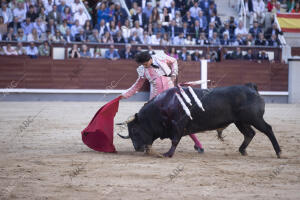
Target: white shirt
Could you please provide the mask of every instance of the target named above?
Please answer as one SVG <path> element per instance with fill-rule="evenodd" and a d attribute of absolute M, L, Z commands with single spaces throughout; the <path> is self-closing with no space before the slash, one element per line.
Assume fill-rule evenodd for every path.
<path fill-rule="evenodd" d="M 81 15 L 80 12 L 76 12 L 74 15 L 74 21 L 78 20 L 80 25 L 83 26 L 84 26 L 85 23 L 87 19 L 88 21 L 88 18 L 84 12 L 83 11 Z"/>
<path fill-rule="evenodd" d="M 136 27 L 132 28 L 130 33 L 132 36 L 134 32 L 137 32 L 137 35 L 140 37 L 144 36 L 143 35 L 143 28 L 139 27 L 140 28 L 134 28 Z"/>
<path fill-rule="evenodd" d="M 122 35 L 124 39 L 128 39 L 130 36 L 131 32 L 130 28 L 126 27 L 127 26 L 123 26 L 121 27 L 122 31 Z"/>
<path fill-rule="evenodd" d="M 38 55 L 38 49 L 39 48 L 35 47 L 32 49 L 29 45 L 26 49 L 26 54 L 29 55 Z"/>
<path fill-rule="evenodd" d="M 259 0 L 253 2 L 253 6 L 254 12 L 261 13 L 265 11 L 265 4 L 262 0 L 259 2 L 257 1 Z"/>
<path fill-rule="evenodd" d="M 21 22 L 25 20 L 26 18 L 26 10 L 24 9 L 15 8 L 13 11 L 13 13 L 14 17 L 18 17 L 18 22 Z"/>
<path fill-rule="evenodd" d="M 193 6 L 189 9 L 189 10 L 191 14 L 192 17 L 195 18 L 198 16 L 199 11 L 201 11 L 201 8 Z"/>
<path fill-rule="evenodd" d="M 243 35 L 248 34 L 248 32 L 246 28 L 244 28 L 244 27 L 240 29 L 238 26 L 235 30 L 235 35 L 237 36 L 239 34 Z"/>
<path fill-rule="evenodd" d="M 160 38 L 157 38 L 156 35 L 152 35 L 151 38 L 151 42 L 149 42 L 153 45 L 159 45 L 160 43 Z"/>
<path fill-rule="evenodd" d="M 74 25 L 71 27 L 71 35 L 74 37 L 78 32 L 79 34 L 79 30 L 83 27 Z"/>
<path fill-rule="evenodd" d="M 76 4 L 78 3 L 72 3 L 71 8 L 73 14 L 80 11 L 78 10 L 81 8 L 83 8 L 81 4 L 80 3 Z"/>

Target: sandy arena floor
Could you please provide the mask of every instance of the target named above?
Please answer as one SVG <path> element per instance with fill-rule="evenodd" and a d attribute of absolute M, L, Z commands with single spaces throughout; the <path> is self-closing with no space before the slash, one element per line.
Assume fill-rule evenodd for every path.
<path fill-rule="evenodd" d="M 142 153 L 135 152 L 130 140 L 125 140 L 115 137 L 115 145 L 118 151 L 116 154 L 95 152 L 84 145 L 81 140 L 81 130 L 85 128 L 97 110 L 104 102 L 97 103 L 93 102 L 0 102 L 0 199 L 35 199 L 39 200 L 50 199 L 138 199 L 231 199 L 281 199 L 286 200 L 291 199 L 300 200 L 300 105 L 289 105 L 267 104 L 265 118 L 267 122 L 271 124 L 282 150 L 282 158 L 278 160 L 268 138 L 259 131 L 248 148 L 248 156 L 241 156 L 238 152 L 238 148 L 244 139 L 235 126 L 231 126 L 224 131 L 225 142 L 217 140 L 215 131 L 197 134 L 205 148 L 205 154 L 199 154 L 193 150 L 193 142 L 187 137 L 182 139 L 173 158 L 157 158 L 146 156 Z M 144 104 L 140 102 L 121 102 L 119 111 L 115 122 L 122 122 L 130 115 L 134 114 Z M 168 150 L 170 146 L 170 140 L 157 140 L 153 148 L 162 153 Z M 128 133 L 124 128 L 115 132 Z"/>

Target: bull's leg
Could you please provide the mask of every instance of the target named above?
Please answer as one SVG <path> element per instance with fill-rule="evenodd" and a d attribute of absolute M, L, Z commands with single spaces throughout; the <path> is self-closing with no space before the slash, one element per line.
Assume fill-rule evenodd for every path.
<path fill-rule="evenodd" d="M 200 153 L 203 153 L 204 151 L 204 150 L 201 143 L 200 142 L 197 138 L 195 134 L 190 134 L 192 135 L 189 135 L 192 140 L 194 141 L 195 145 L 194 144 L 194 149 Z"/>
<path fill-rule="evenodd" d="M 278 158 L 280 158 L 281 150 L 276 138 L 273 132 L 272 128 L 269 124 L 265 122 L 263 118 L 262 118 L 254 123 L 253 122 L 253 126 L 260 131 L 267 135 L 271 142 Z"/>
<path fill-rule="evenodd" d="M 239 130 L 244 136 L 244 140 L 239 149 L 239 152 L 243 155 L 247 155 L 246 149 L 249 144 L 255 135 L 255 131 L 252 129 L 250 125 L 237 122 L 236 124 L 235 122 L 235 124 Z"/>
<path fill-rule="evenodd" d="M 218 136 L 217 134 L 219 140 L 223 142 L 224 140 L 224 136 L 223 138 L 222 133 L 225 128 L 220 128 L 216 130 L 218 131 L 217 132 Z"/>
<path fill-rule="evenodd" d="M 173 120 L 172 121 L 172 130 L 171 130 L 173 134 L 173 138 L 171 139 L 172 143 L 172 145 L 168 152 L 164 153 L 163 155 L 166 157 L 171 157 L 173 156 L 177 146 L 182 136 L 183 131 L 183 129 L 181 133 L 180 130 L 178 126 L 177 127 L 177 123 Z"/>

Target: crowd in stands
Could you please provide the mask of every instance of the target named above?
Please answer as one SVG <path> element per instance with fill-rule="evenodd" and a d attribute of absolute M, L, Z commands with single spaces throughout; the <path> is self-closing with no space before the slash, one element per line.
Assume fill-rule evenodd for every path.
<path fill-rule="evenodd" d="M 119 43 L 153 45 L 221 45 L 238 46 L 242 45 L 251 46 L 270 46 L 277 47 L 281 45 L 278 36 L 281 32 L 275 23 L 268 29 L 264 31 L 261 26 L 264 22 L 265 12 L 274 12 L 274 9 L 278 8 L 279 2 L 286 3 L 287 12 L 299 12 L 299 0 L 292 0 L 282 1 L 244 0 L 250 21 L 250 28 L 245 28 L 243 22 L 231 17 L 223 22 L 218 15 L 218 9 L 216 3 L 212 0 L 162 0 L 158 1 L 136 0 L 125 0 L 131 16 L 127 14 L 126 10 L 118 3 L 114 3 L 110 0 L 100 0 L 94 8 L 90 7 L 86 0 L 83 4 L 78 0 L 1 0 L 0 17 L 0 41 L 15 41 L 19 44 L 14 48 L 8 45 L 0 48 L 0 53 L 5 55 L 24 54 L 34 57 L 38 55 L 49 55 L 49 43 L 65 43 L 78 42 L 105 43 L 110 44 Z M 93 56 L 104 56 L 111 59 L 119 58 L 122 51 L 127 52 L 130 44 L 115 54 L 115 49 L 110 48 L 104 55 L 100 55 L 100 51 L 94 52 Z M 92 57 L 86 45 L 82 45 L 78 51 L 72 51 L 71 57 Z M 85 7 L 92 17 L 95 12 L 95 20 L 89 19 L 89 15 L 85 11 Z M 26 47 L 22 47 L 22 41 L 31 43 Z M 38 42 L 43 43 L 38 46 L 32 42 Z"/>

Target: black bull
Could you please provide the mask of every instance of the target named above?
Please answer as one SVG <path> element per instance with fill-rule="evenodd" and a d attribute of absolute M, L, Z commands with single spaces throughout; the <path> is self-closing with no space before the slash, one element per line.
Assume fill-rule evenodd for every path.
<path fill-rule="evenodd" d="M 136 151 L 144 151 L 146 147 L 146 152 L 151 153 L 151 147 L 154 141 L 158 138 L 170 138 L 172 142 L 170 150 L 163 155 L 167 157 L 172 157 L 178 144 L 183 136 L 199 132 L 210 130 L 221 129 L 226 127 L 233 122 L 239 130 L 244 136 L 244 140 L 239 149 L 239 151 L 242 155 L 246 155 L 246 149 L 256 133 L 251 126 L 253 126 L 260 131 L 267 135 L 271 142 L 278 158 L 280 157 L 281 150 L 270 125 L 266 123 L 263 117 L 265 109 L 265 105 L 264 101 L 257 91 L 256 85 L 250 84 L 234 86 L 214 88 L 215 89 L 205 90 L 194 88 L 195 93 L 202 103 L 205 111 L 202 111 L 197 105 L 194 99 L 187 88 L 183 88 L 186 93 L 192 101 L 192 106 L 189 107 L 193 121 L 187 116 L 182 107 L 175 94 L 179 89 L 175 87 L 165 91 L 154 98 L 144 105 L 139 112 L 135 114 L 135 118 L 128 123 L 129 136 L 126 137 L 131 139 Z"/>

